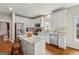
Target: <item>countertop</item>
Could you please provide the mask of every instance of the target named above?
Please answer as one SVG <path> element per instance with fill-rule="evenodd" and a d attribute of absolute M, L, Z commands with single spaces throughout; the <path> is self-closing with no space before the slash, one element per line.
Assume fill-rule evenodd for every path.
<path fill-rule="evenodd" d="M 47 39 L 48 37 L 49 36 L 45 35 L 39 34 L 41 35 L 32 35 L 32 37 L 27 37 L 27 35 L 19 35 L 17 36 L 21 39 L 19 40 L 24 40 L 31 44 L 33 44 L 40 41 L 41 40 Z"/>
<path fill-rule="evenodd" d="M 49 35 L 65 35 L 65 33 L 61 32 L 49 32 Z"/>

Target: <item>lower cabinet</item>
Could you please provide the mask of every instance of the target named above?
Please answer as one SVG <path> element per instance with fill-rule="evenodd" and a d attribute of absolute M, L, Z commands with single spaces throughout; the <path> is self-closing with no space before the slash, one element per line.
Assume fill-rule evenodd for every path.
<path fill-rule="evenodd" d="M 57 37 L 58 36 L 50 35 L 49 40 L 50 38 L 50 44 L 57 45 L 58 44 Z"/>
<path fill-rule="evenodd" d="M 21 40 L 21 41 L 23 52 L 24 55 L 34 55 L 34 46 L 24 40 Z"/>
<path fill-rule="evenodd" d="M 64 35 L 60 35 L 59 38 L 58 43 L 58 47 L 61 48 L 66 49 L 66 37 Z"/>
<path fill-rule="evenodd" d="M 45 38 L 47 44 L 50 44 L 50 38 L 49 37 L 51 36 L 47 35 L 45 36 L 46 40 Z"/>
<path fill-rule="evenodd" d="M 35 55 L 45 55 L 46 53 L 46 47 L 45 49 L 46 45 L 45 47 L 45 41 L 43 40 L 38 41 L 40 42 L 35 43 L 34 49 L 35 53 L 34 51 Z"/>
<path fill-rule="evenodd" d="M 45 40 L 40 40 L 37 42 L 33 44 L 30 43 L 24 40 L 21 40 L 21 41 L 23 52 L 24 55 L 45 55 L 46 52 L 45 47 Z"/>
<path fill-rule="evenodd" d="M 50 37 L 50 44 L 52 44 L 58 46 L 59 48 L 66 49 L 66 37 L 63 35 L 58 35 L 58 37 L 54 35 L 50 35 L 49 39 Z"/>

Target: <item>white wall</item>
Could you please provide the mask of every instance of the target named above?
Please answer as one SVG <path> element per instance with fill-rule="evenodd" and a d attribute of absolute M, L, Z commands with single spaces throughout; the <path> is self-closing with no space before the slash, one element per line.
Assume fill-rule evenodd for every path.
<path fill-rule="evenodd" d="M 6 22 L 11 23 L 11 14 L 7 14 L 7 13 L 0 12 L 0 22 L 3 24 L 0 24 L 0 33 L 1 35 L 5 35 L 7 32 L 7 28 L 6 30 L 7 27 Z M 10 26 L 10 25 L 9 24 L 9 26 Z"/>
<path fill-rule="evenodd" d="M 17 16 L 16 14 L 15 19 L 15 23 L 26 23 L 24 22 L 28 19 L 26 18 L 21 16 Z"/>
<path fill-rule="evenodd" d="M 0 22 L 10 22 L 11 20 L 11 14 L 4 13 L 0 12 Z"/>
<path fill-rule="evenodd" d="M 5 23 L 0 22 L 0 35 L 7 35 L 7 24 Z"/>
<path fill-rule="evenodd" d="M 50 32 L 53 28 L 53 14 L 49 14 L 51 15 L 47 15 L 43 17 L 43 25 L 44 29 L 46 25 L 45 23 L 47 22 L 50 23 Z"/>
<path fill-rule="evenodd" d="M 72 7 L 68 9 L 66 10 L 68 10 L 67 13 L 67 46 L 72 47 L 78 49 L 79 49 L 79 41 L 75 41 L 74 36 L 74 16 L 79 15 L 79 6 L 76 6 Z"/>

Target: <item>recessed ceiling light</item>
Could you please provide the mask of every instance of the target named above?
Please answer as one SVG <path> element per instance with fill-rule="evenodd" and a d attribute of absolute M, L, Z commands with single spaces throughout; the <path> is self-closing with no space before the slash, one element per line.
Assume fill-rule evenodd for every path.
<path fill-rule="evenodd" d="M 13 8 L 9 8 L 10 11 L 13 11 Z"/>
<path fill-rule="evenodd" d="M 46 15 L 46 17 L 50 17 L 52 15 L 48 14 L 50 15 Z"/>

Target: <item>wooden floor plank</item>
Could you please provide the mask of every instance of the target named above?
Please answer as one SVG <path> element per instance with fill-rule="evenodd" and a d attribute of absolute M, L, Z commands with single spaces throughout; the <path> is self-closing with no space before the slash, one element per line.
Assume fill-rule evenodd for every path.
<path fill-rule="evenodd" d="M 69 47 L 68 46 L 66 50 L 65 48 L 65 50 L 57 47 L 57 46 L 49 44 L 46 44 L 46 51 L 47 55 L 79 55 L 79 50 L 74 49 Z"/>

